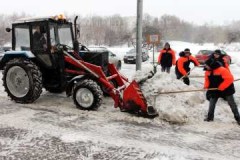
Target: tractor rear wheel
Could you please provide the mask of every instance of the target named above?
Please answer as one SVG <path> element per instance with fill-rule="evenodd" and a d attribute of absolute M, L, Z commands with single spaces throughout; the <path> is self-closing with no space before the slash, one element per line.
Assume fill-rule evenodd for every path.
<path fill-rule="evenodd" d="M 97 110 L 100 106 L 102 104 L 102 100 L 103 94 L 98 84 L 92 80 L 88 79 L 85 79 L 85 80 L 78 82 L 73 89 L 73 98 L 74 102 L 77 107 L 78 108 L 84 110 Z"/>
<path fill-rule="evenodd" d="M 9 97 L 13 100 L 18 103 L 31 103 L 35 101 L 35 100 L 39 98 L 42 92 L 42 75 L 37 65 L 30 61 L 30 60 L 18 58 L 14 58 L 16 59 L 11 60 L 5 65 L 3 73 L 3 85 Z"/>

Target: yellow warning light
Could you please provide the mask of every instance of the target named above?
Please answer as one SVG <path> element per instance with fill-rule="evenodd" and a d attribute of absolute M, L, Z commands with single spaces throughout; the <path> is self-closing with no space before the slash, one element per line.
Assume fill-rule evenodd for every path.
<path fill-rule="evenodd" d="M 66 17 L 62 14 L 58 15 L 57 15 L 53 18 L 56 20 L 66 20 Z"/>

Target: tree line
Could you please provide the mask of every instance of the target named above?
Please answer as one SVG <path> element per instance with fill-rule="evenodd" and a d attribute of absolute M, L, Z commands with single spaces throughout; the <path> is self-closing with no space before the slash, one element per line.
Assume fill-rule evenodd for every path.
<path fill-rule="evenodd" d="M 143 39 L 148 34 L 160 34 L 162 40 L 175 40 L 184 41 L 202 44 L 211 42 L 214 43 L 229 43 L 236 42 L 240 41 L 240 29 L 238 26 L 240 25 L 240 21 L 235 21 L 229 24 L 225 25 L 213 25 L 207 24 L 201 25 L 197 25 L 183 20 L 178 17 L 170 15 L 164 15 L 160 17 L 152 16 L 146 13 L 143 17 Z M 86 16 L 84 17 L 80 16 L 79 21 L 80 35 L 79 40 L 82 44 L 89 45 L 103 45 L 112 46 L 126 44 L 131 45 L 135 43 L 136 23 L 136 17 L 123 17 L 119 15 L 114 15 L 110 16 Z M 0 14 L 0 46 L 12 41 L 11 40 L 11 34 L 5 32 L 5 28 L 10 27 L 12 22 L 16 21 L 18 19 L 31 16 L 24 13 L 19 14 L 13 13 L 15 14 L 8 15 Z M 70 15 L 71 19 L 76 15 Z"/>

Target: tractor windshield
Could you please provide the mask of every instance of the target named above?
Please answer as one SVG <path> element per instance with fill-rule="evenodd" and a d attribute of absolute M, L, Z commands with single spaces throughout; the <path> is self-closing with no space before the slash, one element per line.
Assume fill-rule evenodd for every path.
<path fill-rule="evenodd" d="M 58 27 L 59 41 L 60 44 L 64 44 L 69 46 L 72 47 L 73 47 L 73 40 L 72 36 L 71 27 L 70 25 L 62 25 Z"/>

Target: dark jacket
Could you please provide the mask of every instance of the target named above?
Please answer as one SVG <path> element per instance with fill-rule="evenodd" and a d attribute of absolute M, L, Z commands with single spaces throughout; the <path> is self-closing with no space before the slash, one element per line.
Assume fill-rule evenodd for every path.
<path fill-rule="evenodd" d="M 213 54 L 208 58 L 211 59 L 212 59 L 216 61 L 220 62 L 221 65 L 230 71 L 228 62 L 227 61 L 226 56 L 221 54 L 219 58 L 216 59 L 216 57 L 215 59 Z"/>
<path fill-rule="evenodd" d="M 175 51 L 171 49 L 171 48 L 167 50 L 164 48 L 165 49 L 161 50 L 158 58 L 158 63 L 162 65 L 160 66 L 167 67 L 172 67 L 170 66 L 175 65 L 176 58 L 175 55 Z"/>
<path fill-rule="evenodd" d="M 235 88 L 233 83 L 234 81 L 234 79 L 232 75 L 229 70 L 221 66 L 222 65 L 218 62 L 214 62 L 210 67 L 213 69 L 211 70 L 207 70 L 205 73 L 205 80 L 204 87 L 205 89 L 214 88 L 218 88 L 218 90 L 208 90 L 206 94 L 208 100 L 211 98 L 217 98 L 221 97 L 224 98 L 227 96 L 233 95 L 235 92 Z"/>
<path fill-rule="evenodd" d="M 43 34 L 42 34 L 38 32 L 34 32 L 33 37 L 33 46 L 34 50 L 44 50 L 45 49 L 44 46 L 45 45 L 47 44 L 46 40 Z"/>

